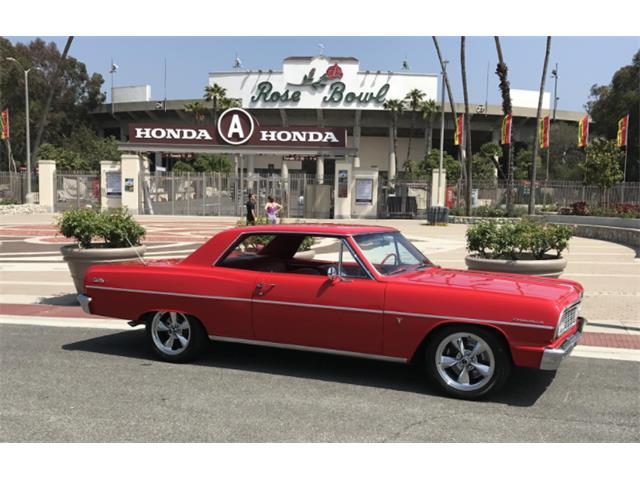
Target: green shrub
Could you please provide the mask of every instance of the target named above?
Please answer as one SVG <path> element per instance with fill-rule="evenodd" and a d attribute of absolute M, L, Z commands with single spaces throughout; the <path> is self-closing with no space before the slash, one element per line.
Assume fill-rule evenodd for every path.
<path fill-rule="evenodd" d="M 16 199 L 12 198 L 8 197 L 10 198 L 4 198 L 0 199 L 0 205 L 14 205 L 18 204 L 18 201 Z"/>
<path fill-rule="evenodd" d="M 514 260 L 531 256 L 537 259 L 543 259 L 551 250 L 556 252 L 556 258 L 560 258 L 562 253 L 567 247 L 573 232 L 573 227 L 566 225 L 556 225 L 548 223 L 539 223 L 529 219 L 519 222 L 501 224 L 494 220 L 485 220 L 469 227 L 467 231 L 467 248 L 469 252 L 483 258 L 508 259 Z"/>
<path fill-rule="evenodd" d="M 66 237 L 75 239 L 81 248 L 105 247 L 110 248 L 122 248 L 140 244 L 140 238 L 144 236 L 145 232 L 144 228 L 139 225 L 125 209 L 120 209 L 110 212 L 102 212 L 94 208 L 81 208 L 65 211 L 58 220 L 57 224 L 59 232 Z M 95 242 L 95 240 L 102 240 L 102 242 Z"/>

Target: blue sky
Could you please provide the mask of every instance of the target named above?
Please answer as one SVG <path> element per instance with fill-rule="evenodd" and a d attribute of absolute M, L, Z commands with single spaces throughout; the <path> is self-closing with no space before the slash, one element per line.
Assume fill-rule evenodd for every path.
<path fill-rule="evenodd" d="M 120 68 L 115 76 L 115 85 L 151 85 L 153 99 L 163 98 L 163 64 L 167 58 L 167 97 L 171 99 L 196 98 L 201 96 L 210 71 L 230 70 L 237 52 L 246 69 L 280 69 L 283 58 L 292 55 L 313 55 L 319 53 L 318 43 L 324 44 L 325 55 L 354 56 L 360 60 L 362 69 L 400 70 L 402 61 L 407 57 L 412 73 L 439 73 L 439 67 L 431 37 L 76 37 L 69 53 L 84 62 L 90 72 L 100 72 L 105 78 L 104 92 L 109 89 L 109 69 L 111 57 Z M 640 47 L 640 37 L 553 37 L 549 72 L 555 63 L 559 63 L 558 109 L 580 111 L 586 103 L 591 85 L 609 83 L 612 75 L 621 66 L 629 64 L 633 55 Z M 545 37 L 536 37 L 501 37 L 503 52 L 508 65 L 512 88 L 538 90 L 545 47 Z M 495 65 L 497 61 L 493 37 L 467 37 L 467 71 L 471 103 L 485 103 L 487 68 L 489 62 L 489 104 L 500 104 Z M 462 102 L 459 57 L 460 37 L 439 37 L 444 56 L 450 60 L 449 69 L 456 101 Z M 42 37 L 48 41 L 55 41 L 62 50 L 66 37 Z M 36 37 L 7 37 L 13 42 L 26 42 Z M 552 80 L 548 77 L 546 91 L 552 91 Z"/>

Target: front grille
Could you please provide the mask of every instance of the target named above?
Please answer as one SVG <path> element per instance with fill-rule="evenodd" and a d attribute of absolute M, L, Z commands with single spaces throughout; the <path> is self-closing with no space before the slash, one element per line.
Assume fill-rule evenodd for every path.
<path fill-rule="evenodd" d="M 580 306 L 580 302 L 577 302 L 565 308 L 562 313 L 558 324 L 557 333 L 557 337 L 562 335 L 576 324 L 578 317 Z"/>

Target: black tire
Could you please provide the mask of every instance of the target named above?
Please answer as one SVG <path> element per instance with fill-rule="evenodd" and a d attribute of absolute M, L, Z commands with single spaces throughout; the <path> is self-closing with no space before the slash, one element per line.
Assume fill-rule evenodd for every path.
<path fill-rule="evenodd" d="M 474 325 L 452 325 L 444 328 L 435 333 L 429 340 L 426 350 L 426 368 L 430 377 L 434 379 L 447 394 L 460 399 L 475 400 L 497 391 L 503 386 L 509 375 L 511 367 L 511 360 L 510 353 L 502 338 L 495 332 L 483 327 Z M 462 348 L 466 354 L 461 354 L 457 339 L 462 337 Z M 477 345 L 480 353 L 474 357 L 470 356 Z M 441 362 L 439 358 L 446 360 Z M 465 377 L 463 370 L 467 372 Z"/>
<path fill-rule="evenodd" d="M 202 352 L 209 342 L 208 336 L 200 321 L 196 317 L 176 312 L 157 312 L 147 318 L 146 327 L 146 336 L 153 352 L 164 361 L 175 363 L 185 363 L 194 359 Z M 171 325 L 171 318 L 176 318 L 177 327 Z M 155 322 L 162 322 L 167 331 L 158 326 Z M 168 338 L 173 335 L 173 342 Z M 186 339 L 186 344 L 181 343 Z M 178 335 L 183 338 L 178 339 Z"/>

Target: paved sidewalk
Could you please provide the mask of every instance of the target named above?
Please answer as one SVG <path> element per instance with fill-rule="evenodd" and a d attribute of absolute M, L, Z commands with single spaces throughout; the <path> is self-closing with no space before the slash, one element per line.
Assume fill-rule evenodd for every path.
<path fill-rule="evenodd" d="M 84 313 L 75 304 L 75 294 L 70 276 L 59 252 L 59 245 L 68 241 L 55 234 L 55 216 L 50 214 L 0 216 L 0 315 L 31 315 L 55 318 L 83 317 Z M 585 286 L 586 293 L 582 313 L 589 321 L 582 344 L 610 348 L 637 349 L 640 332 L 640 262 L 631 248 L 608 242 L 574 237 L 567 252 L 568 266 L 563 277 L 579 281 Z M 236 217 L 137 216 L 147 229 L 147 258 L 183 258 L 217 232 L 235 225 Z M 350 220 L 349 223 L 387 225 L 396 227 L 415 243 L 431 260 L 444 267 L 464 269 L 466 225 L 428 226 L 419 220 Z M 318 220 L 329 223 L 345 223 L 332 220 Z"/>

